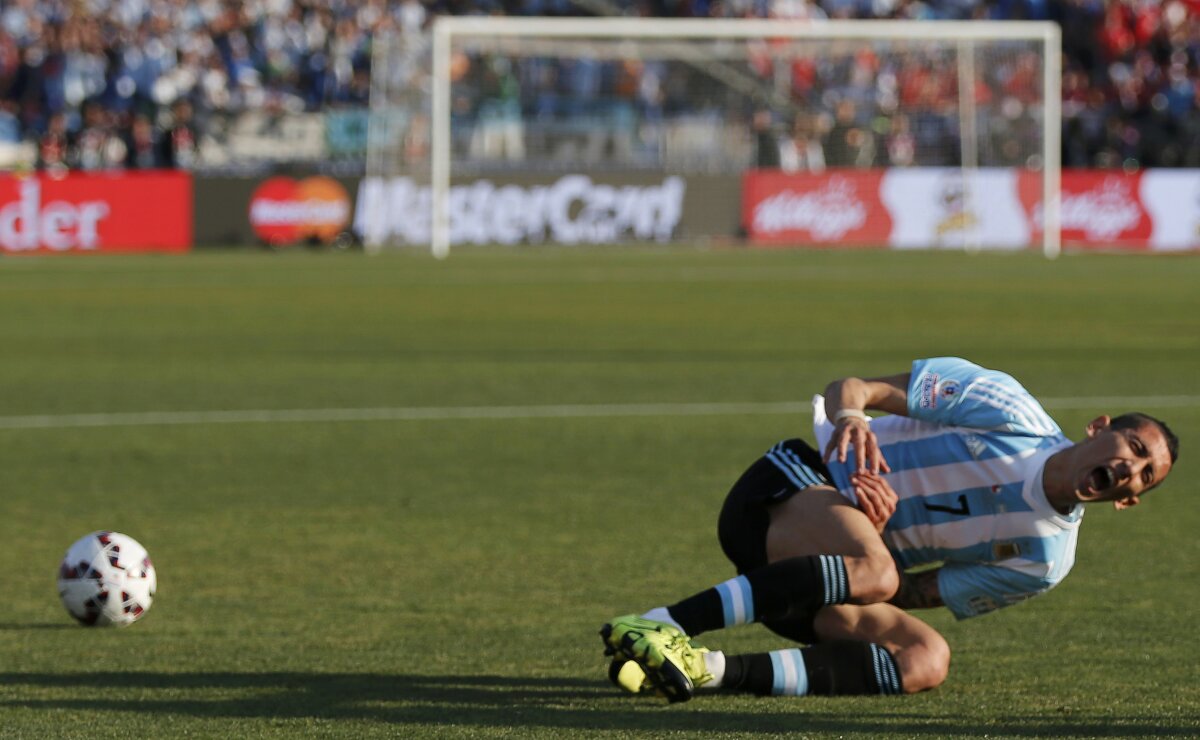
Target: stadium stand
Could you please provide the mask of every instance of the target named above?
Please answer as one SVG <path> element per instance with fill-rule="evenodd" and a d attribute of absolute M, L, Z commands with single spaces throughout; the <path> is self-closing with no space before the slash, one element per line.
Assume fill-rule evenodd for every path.
<path fill-rule="evenodd" d="M 594 15 L 705 17 L 974 19 L 1049 19 L 1063 27 L 1064 167 L 1200 167 L 1200 0 L 736 0 L 366 0 L 199 0 L 11 0 L 0 12 L 0 169 L 35 161 L 40 168 L 262 168 L 281 159 L 360 168 L 372 39 L 381 33 L 418 34 L 439 14 Z M 938 60 L 914 55 L 904 66 L 883 68 L 867 54 L 835 69 L 822 69 L 817 59 L 789 70 L 791 94 L 802 114 L 746 110 L 745 121 L 757 134 L 759 163 L 793 168 L 921 164 L 940 165 L 949 148 L 932 144 L 948 134 L 938 92 L 954 79 Z M 461 113 L 482 124 L 465 145 L 480 158 L 519 159 L 522 145 L 511 124 L 516 118 L 553 118 L 557 109 L 590 99 L 600 115 L 626 119 L 668 116 L 699 122 L 712 115 L 711 102 L 693 95 L 687 80 L 660 79 L 652 65 L 579 61 L 555 68 L 471 64 Z M 1027 69 L 1019 62 L 989 72 L 978 94 L 982 105 L 995 105 L 1011 126 L 1025 126 L 1021 100 L 1005 92 Z M 837 100 L 806 98 L 806 79 L 831 74 L 843 83 Z M 910 96 L 919 114 L 902 116 L 889 109 L 889 96 Z M 1013 151 L 1010 159 L 1018 161 L 1028 153 Z M 762 74 L 777 73 L 764 63 Z"/>

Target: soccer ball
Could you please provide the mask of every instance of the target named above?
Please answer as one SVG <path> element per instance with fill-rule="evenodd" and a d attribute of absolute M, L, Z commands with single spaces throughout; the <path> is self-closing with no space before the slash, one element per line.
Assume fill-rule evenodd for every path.
<path fill-rule="evenodd" d="M 82 537 L 68 549 L 60 566 L 58 577 L 58 590 L 63 603 L 69 613 L 82 624 L 89 626 L 126 626 L 140 619 L 150 607 L 156 590 L 156 571 L 144 547 L 129 536 L 111 531 L 97 531 Z"/>

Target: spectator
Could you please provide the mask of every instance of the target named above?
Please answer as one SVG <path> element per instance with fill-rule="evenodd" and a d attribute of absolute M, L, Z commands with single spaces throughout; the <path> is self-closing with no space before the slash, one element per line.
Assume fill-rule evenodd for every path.
<path fill-rule="evenodd" d="M 779 140 L 773 124 L 771 111 L 766 109 L 755 110 L 752 120 L 753 131 L 755 136 L 756 158 L 755 165 L 760 168 L 773 169 L 781 167 L 781 148 L 782 144 Z"/>
<path fill-rule="evenodd" d="M 915 162 L 915 153 L 916 143 L 911 131 L 908 117 L 903 114 L 896 114 L 891 120 L 886 145 L 888 160 L 888 165 L 896 167 L 903 167 L 912 166 Z"/>
<path fill-rule="evenodd" d="M 83 126 L 75 140 L 73 166 L 79 169 L 92 171 L 118 168 L 124 165 L 126 152 L 124 143 L 114 130 L 112 124 L 113 114 L 96 100 L 85 102 L 83 109 Z"/>
<path fill-rule="evenodd" d="M 198 162 L 199 136 L 193 120 L 193 108 L 189 101 L 182 99 L 176 101 L 171 107 L 170 121 L 159 143 L 160 149 L 159 159 L 164 167 L 192 170 Z"/>
<path fill-rule="evenodd" d="M 126 151 L 125 166 L 129 169 L 156 169 L 164 166 L 161 151 L 151 120 L 144 113 L 134 116 L 129 130 L 126 135 L 125 142 Z"/>
<path fill-rule="evenodd" d="M 68 168 L 68 163 L 71 158 L 70 149 L 70 143 L 65 113 L 59 112 L 51 115 L 48 121 L 46 130 L 39 139 L 37 143 L 37 169 L 54 173 L 65 172 Z"/>
<path fill-rule="evenodd" d="M 18 111 L 17 104 L 13 101 L 0 100 L 0 145 L 14 145 L 19 143 L 21 139 L 20 122 L 17 115 Z"/>
<path fill-rule="evenodd" d="M 835 167 L 869 167 L 874 164 L 875 154 L 874 134 L 870 129 L 860 126 L 857 117 L 857 107 L 853 100 L 843 99 L 836 104 L 833 124 L 828 134 L 825 149 L 828 165 Z"/>
<path fill-rule="evenodd" d="M 819 172 L 824 171 L 826 164 L 825 154 L 818 128 L 814 120 L 809 116 L 801 114 L 795 118 L 790 136 L 784 138 L 779 145 L 779 155 L 780 167 L 786 172 Z"/>

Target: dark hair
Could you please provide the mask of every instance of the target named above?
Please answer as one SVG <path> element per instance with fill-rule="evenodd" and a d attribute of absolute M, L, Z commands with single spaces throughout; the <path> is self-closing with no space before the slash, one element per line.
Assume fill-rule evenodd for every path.
<path fill-rule="evenodd" d="M 1152 424 L 1157 426 L 1164 436 L 1172 465 L 1176 462 L 1178 455 L 1178 448 L 1179 442 L 1177 437 L 1169 427 L 1162 421 L 1145 413 L 1137 412 L 1129 412 L 1113 418 L 1110 423 L 1110 428 L 1115 430 L 1126 429 L 1135 429 L 1147 424 Z"/>

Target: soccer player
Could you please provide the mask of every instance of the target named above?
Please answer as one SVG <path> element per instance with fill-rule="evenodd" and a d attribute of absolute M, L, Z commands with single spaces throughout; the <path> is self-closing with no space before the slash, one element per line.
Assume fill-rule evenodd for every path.
<path fill-rule="evenodd" d="M 796 438 L 778 443 L 740 477 L 726 499 L 718 523 L 719 541 L 740 575 L 673 604 L 611 620 L 601 629 L 613 681 L 629 691 L 655 690 L 671 701 L 688 700 L 700 685 L 767 695 L 911 693 L 939 686 L 947 676 L 951 651 L 941 634 L 904 610 L 945 606 L 960 619 L 980 615 L 1043 593 L 1061 581 L 1072 568 L 1084 504 L 1110 500 L 1118 510 L 1131 507 L 1167 476 L 1178 455 L 1178 439 L 1163 422 L 1141 413 L 1097 417 L 1086 426 L 1086 438 L 1073 444 L 1038 403 L 1013 377 L 955 357 L 914 361 L 911 373 L 873 379 L 847 378 L 833 382 L 814 401 L 814 431 L 824 456 Z M 804 645 L 760 654 L 728 655 L 702 647 L 692 639 L 700 633 L 759 621 L 777 634 Z M 868 409 L 892 414 L 871 419 Z"/>

